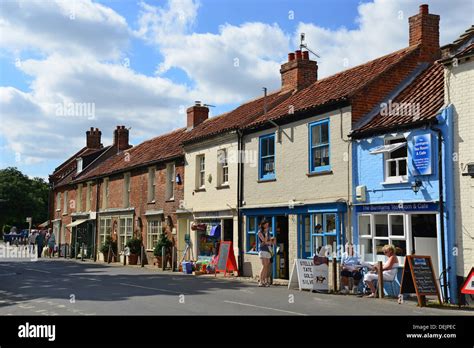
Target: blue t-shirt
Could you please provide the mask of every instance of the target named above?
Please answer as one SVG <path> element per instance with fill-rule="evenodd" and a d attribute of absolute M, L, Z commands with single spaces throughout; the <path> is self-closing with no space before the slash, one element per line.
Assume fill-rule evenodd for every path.
<path fill-rule="evenodd" d="M 344 253 L 341 259 L 341 264 L 343 265 L 350 266 L 354 266 L 360 264 L 360 259 L 359 257 L 355 255 L 351 256 L 346 253 Z"/>

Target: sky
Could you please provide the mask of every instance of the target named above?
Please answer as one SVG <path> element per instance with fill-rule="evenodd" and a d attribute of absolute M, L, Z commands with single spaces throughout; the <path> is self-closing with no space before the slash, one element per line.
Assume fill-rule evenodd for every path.
<path fill-rule="evenodd" d="M 281 83 L 279 70 L 288 53 L 298 49 L 300 33 L 304 33 L 307 46 L 321 57 L 309 56 L 318 61 L 318 78 L 322 78 L 408 46 L 408 17 L 417 13 L 420 3 L 429 3 L 430 12 L 441 15 L 440 30 L 441 45 L 451 42 L 474 23 L 474 0 L 434 0 L 430 1 L 400 0 L 355 1 L 351 0 L 173 0 L 166 1 L 106 0 L 101 1 L 79 0 L 2 0 L 0 8 L 0 168 L 16 167 L 29 176 L 46 178 L 61 163 L 85 145 L 85 133 L 91 126 L 102 130 L 102 143 L 109 146 L 116 125 L 130 127 L 130 143 L 136 145 L 145 140 L 186 125 L 186 109 L 198 100 L 211 105 L 210 117 L 230 110 L 245 101 L 262 95 L 262 87 L 277 91 Z"/>

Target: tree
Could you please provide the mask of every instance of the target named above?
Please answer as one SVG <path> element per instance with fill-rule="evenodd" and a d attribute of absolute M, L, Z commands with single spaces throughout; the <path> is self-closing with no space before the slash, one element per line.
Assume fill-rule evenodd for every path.
<path fill-rule="evenodd" d="M 31 179 L 16 168 L 12 167 L 0 170 L 0 230 L 5 224 L 17 226 L 18 229 L 28 227 L 28 223 L 25 222 L 26 217 L 32 217 L 33 223 L 42 223 L 48 219 L 48 211 L 49 185 L 41 178 L 36 177 Z"/>

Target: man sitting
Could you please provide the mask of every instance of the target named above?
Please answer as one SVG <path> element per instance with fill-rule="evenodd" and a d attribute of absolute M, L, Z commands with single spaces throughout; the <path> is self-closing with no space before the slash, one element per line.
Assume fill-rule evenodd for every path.
<path fill-rule="evenodd" d="M 357 295 L 357 291 L 359 283 L 362 278 L 360 259 L 359 256 L 354 253 L 354 249 L 353 244 L 349 243 L 346 246 L 346 252 L 343 253 L 341 260 L 341 265 L 342 269 L 341 274 L 341 281 L 343 289 L 341 291 L 342 294 L 349 294 L 349 278 L 353 279 L 352 293 Z"/>

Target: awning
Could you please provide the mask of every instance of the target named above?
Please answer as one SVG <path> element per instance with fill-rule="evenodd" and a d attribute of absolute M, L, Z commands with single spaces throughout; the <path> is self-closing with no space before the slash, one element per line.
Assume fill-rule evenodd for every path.
<path fill-rule="evenodd" d="M 77 220 L 65 226 L 68 227 L 74 227 L 79 225 L 89 220 L 90 219 L 81 219 Z"/>
<path fill-rule="evenodd" d="M 46 221 L 39 225 L 37 226 L 43 228 L 48 226 L 49 224 L 49 220 Z"/>
<path fill-rule="evenodd" d="M 403 143 L 398 143 L 383 145 L 378 147 L 371 151 L 370 150 L 370 154 L 390 153 L 394 151 L 407 145 L 406 142 L 401 142 Z"/>

